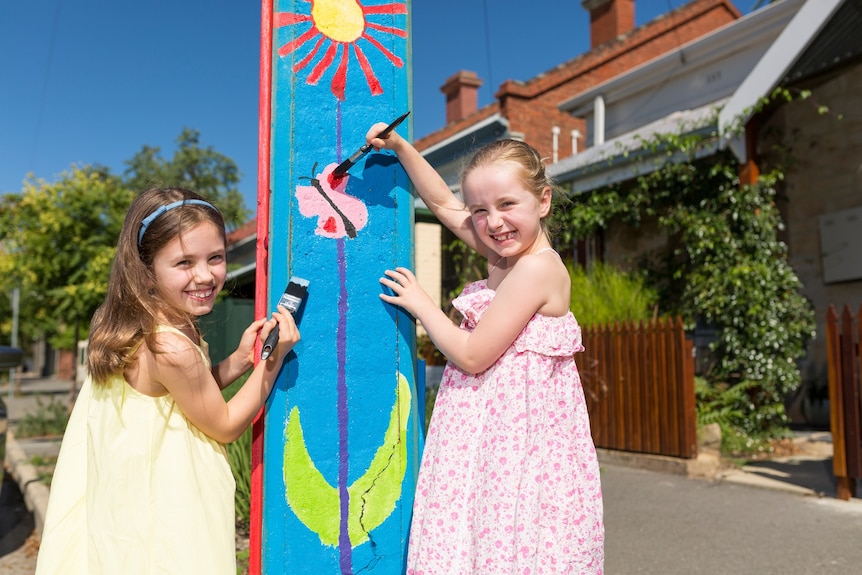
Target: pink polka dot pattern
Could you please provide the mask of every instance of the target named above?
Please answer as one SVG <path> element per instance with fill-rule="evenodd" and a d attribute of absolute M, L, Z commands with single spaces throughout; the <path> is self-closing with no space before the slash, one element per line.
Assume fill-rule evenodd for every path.
<path fill-rule="evenodd" d="M 583 350 L 580 327 L 571 312 L 563 317 L 534 316 L 512 345 L 490 369 L 470 376 L 451 364 L 446 367 L 431 420 L 418 479 L 408 551 L 408 575 L 602 574 L 604 553 L 603 507 L 598 464 L 591 435 L 584 395 L 573 354 Z M 464 316 L 462 329 L 473 330 L 495 295 L 482 281 L 469 285 L 453 303 Z"/>

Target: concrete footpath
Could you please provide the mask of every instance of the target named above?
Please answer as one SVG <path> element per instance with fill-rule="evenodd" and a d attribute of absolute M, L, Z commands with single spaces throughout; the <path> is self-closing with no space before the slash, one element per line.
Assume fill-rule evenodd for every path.
<path fill-rule="evenodd" d="M 695 461 L 599 449 L 599 459 L 602 466 L 627 467 L 710 481 L 745 485 L 793 493 L 816 498 L 834 498 L 836 493 L 832 467 L 832 450 L 831 435 L 827 432 L 797 432 L 789 455 L 748 463 L 742 466 L 724 461 L 715 454 L 705 450 Z M 37 470 L 32 463 L 34 456 L 53 456 L 59 449 L 59 438 L 18 439 L 14 434 L 15 424 L 28 413 L 33 413 L 52 398 L 67 405 L 72 385 L 68 380 L 24 378 L 20 383 L 20 391 L 10 396 L 7 386 L 0 386 L 0 393 L 7 405 L 11 429 L 7 437 L 6 469 L 16 481 L 25 499 L 27 507 L 33 514 L 37 535 L 42 530 L 49 489 L 38 478 Z M 838 502 L 854 507 L 862 507 L 862 500 L 855 498 L 848 502 Z M 857 489 L 857 494 L 862 495 L 862 489 Z"/>
<path fill-rule="evenodd" d="M 616 465 L 715 481 L 745 485 L 789 492 L 806 496 L 836 498 L 836 489 L 832 466 L 832 449 L 831 433 L 824 431 L 796 431 L 792 440 L 792 447 L 788 446 L 789 454 L 769 456 L 759 461 L 750 461 L 742 463 L 723 460 L 718 454 L 703 448 L 697 458 L 693 460 L 599 449 L 599 460 L 602 465 Z M 862 486 L 858 486 L 857 494 L 862 496 Z M 854 497 L 853 501 L 862 505 L 862 500 Z"/>

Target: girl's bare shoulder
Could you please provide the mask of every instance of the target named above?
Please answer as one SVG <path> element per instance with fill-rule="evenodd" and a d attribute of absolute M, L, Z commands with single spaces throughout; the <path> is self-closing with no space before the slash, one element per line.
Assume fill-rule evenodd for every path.
<path fill-rule="evenodd" d="M 521 294 L 529 290 L 541 301 L 538 311 L 544 315 L 556 316 L 565 314 L 569 311 L 571 282 L 568 270 L 557 253 L 547 249 L 540 253 L 527 255 L 520 258 L 509 274 L 512 283 L 517 285 Z"/>
<path fill-rule="evenodd" d="M 191 363 L 200 360 L 200 348 L 190 337 L 181 331 L 172 329 L 168 330 L 160 329 L 154 334 L 153 339 L 156 347 L 155 351 L 144 345 L 145 350 L 156 363 L 173 367 L 182 366 L 187 366 Z"/>
<path fill-rule="evenodd" d="M 513 267 L 512 272 L 516 271 L 520 274 L 536 277 L 538 279 L 551 279 L 555 277 L 568 276 L 567 268 L 560 257 L 555 251 L 548 249 L 537 253 L 525 255 L 520 258 Z"/>

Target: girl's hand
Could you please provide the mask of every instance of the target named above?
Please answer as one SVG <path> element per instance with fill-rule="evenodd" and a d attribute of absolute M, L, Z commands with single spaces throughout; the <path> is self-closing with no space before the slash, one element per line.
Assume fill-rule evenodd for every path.
<path fill-rule="evenodd" d="M 403 140 L 400 135 L 399 135 L 394 131 L 385 139 L 378 138 L 377 135 L 383 131 L 389 124 L 378 122 L 369 129 L 366 135 L 366 142 L 374 147 L 375 150 L 386 149 L 396 151 L 397 148 Z"/>
<path fill-rule="evenodd" d="M 251 323 L 243 332 L 240 340 L 235 351 L 218 364 L 212 367 L 211 372 L 219 388 L 223 389 L 228 386 L 254 366 L 255 362 L 255 344 L 259 333 L 266 323 L 265 319 L 261 318 Z"/>
<path fill-rule="evenodd" d="M 408 268 L 399 267 L 394 270 L 388 270 L 384 272 L 386 277 L 380 278 L 380 283 L 391 290 L 395 295 L 381 293 L 379 298 L 388 303 L 400 306 L 412 314 L 416 318 L 421 320 L 422 311 L 431 307 L 436 309 L 437 306 L 420 285 L 414 274 Z"/>
<path fill-rule="evenodd" d="M 270 357 L 277 356 L 281 361 L 300 339 L 300 334 L 293 315 L 284 307 L 279 305 L 276 312 L 273 313 L 273 317 L 264 324 L 260 334 L 261 340 L 264 342 L 271 332 L 277 325 L 279 330 L 278 335 L 278 340 Z"/>
<path fill-rule="evenodd" d="M 244 331 L 235 352 L 246 361 L 250 367 L 254 363 L 255 344 L 259 333 L 266 322 L 264 317 L 253 322 Z"/>

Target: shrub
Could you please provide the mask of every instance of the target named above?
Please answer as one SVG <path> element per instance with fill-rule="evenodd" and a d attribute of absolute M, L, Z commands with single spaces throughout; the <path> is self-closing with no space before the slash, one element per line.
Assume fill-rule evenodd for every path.
<path fill-rule="evenodd" d="M 715 135 L 712 131 L 696 131 L 686 134 L 658 134 L 636 146 L 664 159 L 679 158 L 655 164 L 657 168 L 630 180 L 585 193 L 570 195 L 570 208 L 554 212 L 564 240 L 587 239 L 616 224 L 635 228 L 647 220 L 657 223 L 657 232 L 665 235 L 668 242 L 653 249 L 640 267 L 649 273 L 649 284 L 658 288 L 662 313 L 680 316 L 689 328 L 699 324 L 713 326 L 717 337 L 710 347 L 714 361 L 710 374 L 713 383 L 754 381 L 746 402 L 737 403 L 745 412 L 745 429 L 750 429 L 752 438 L 785 434 L 788 422 L 783 406 L 784 396 L 797 388 L 801 380 L 797 362 L 803 355 L 816 326 L 813 309 L 801 292 L 802 285 L 787 257 L 787 247 L 778 236 L 785 226 L 777 203 L 778 187 L 783 179 L 783 166 L 772 166 L 749 184 L 738 177 L 743 168 L 729 150 L 714 151 Z"/>
<path fill-rule="evenodd" d="M 427 365 L 435 366 L 446 365 L 446 358 L 436 347 L 427 334 L 422 334 L 417 337 L 417 354 L 419 358 L 424 360 Z"/>
<path fill-rule="evenodd" d="M 227 450 L 230 467 L 236 482 L 235 505 L 236 519 L 238 523 L 246 524 L 250 521 L 251 475 L 251 461 L 252 429 L 248 428 L 237 440 L 227 445 Z"/>
<path fill-rule="evenodd" d="M 250 426 L 237 440 L 226 445 L 230 467 L 236 483 L 235 500 L 236 523 L 243 525 L 247 525 L 250 519 L 251 477 L 251 460 L 252 430 Z M 229 400 L 240 388 L 248 378 L 249 372 L 222 391 L 225 400 Z"/>
<path fill-rule="evenodd" d="M 15 435 L 20 438 L 39 437 L 59 437 L 63 435 L 68 421 L 69 413 L 68 406 L 51 396 L 46 405 L 41 398 L 37 398 L 37 406 L 35 411 L 25 414 L 15 427 Z"/>
<path fill-rule="evenodd" d="M 711 383 L 700 377 L 694 379 L 697 408 L 697 421 L 698 427 L 716 422 L 722 430 L 722 453 L 729 455 L 748 455 L 768 451 L 772 440 L 784 438 L 787 434 L 786 426 L 765 426 L 763 422 L 779 420 L 786 417 L 782 403 L 758 401 L 758 396 L 762 391 L 758 382 L 749 380 L 733 384 L 725 383 Z"/>
<path fill-rule="evenodd" d="M 654 315 L 658 298 L 656 291 L 647 286 L 642 275 L 622 271 L 609 265 L 598 263 L 592 265 L 586 270 L 579 266 L 567 265 L 572 282 L 570 309 L 582 325 L 604 324 L 616 321 L 633 321 L 648 320 Z"/>

